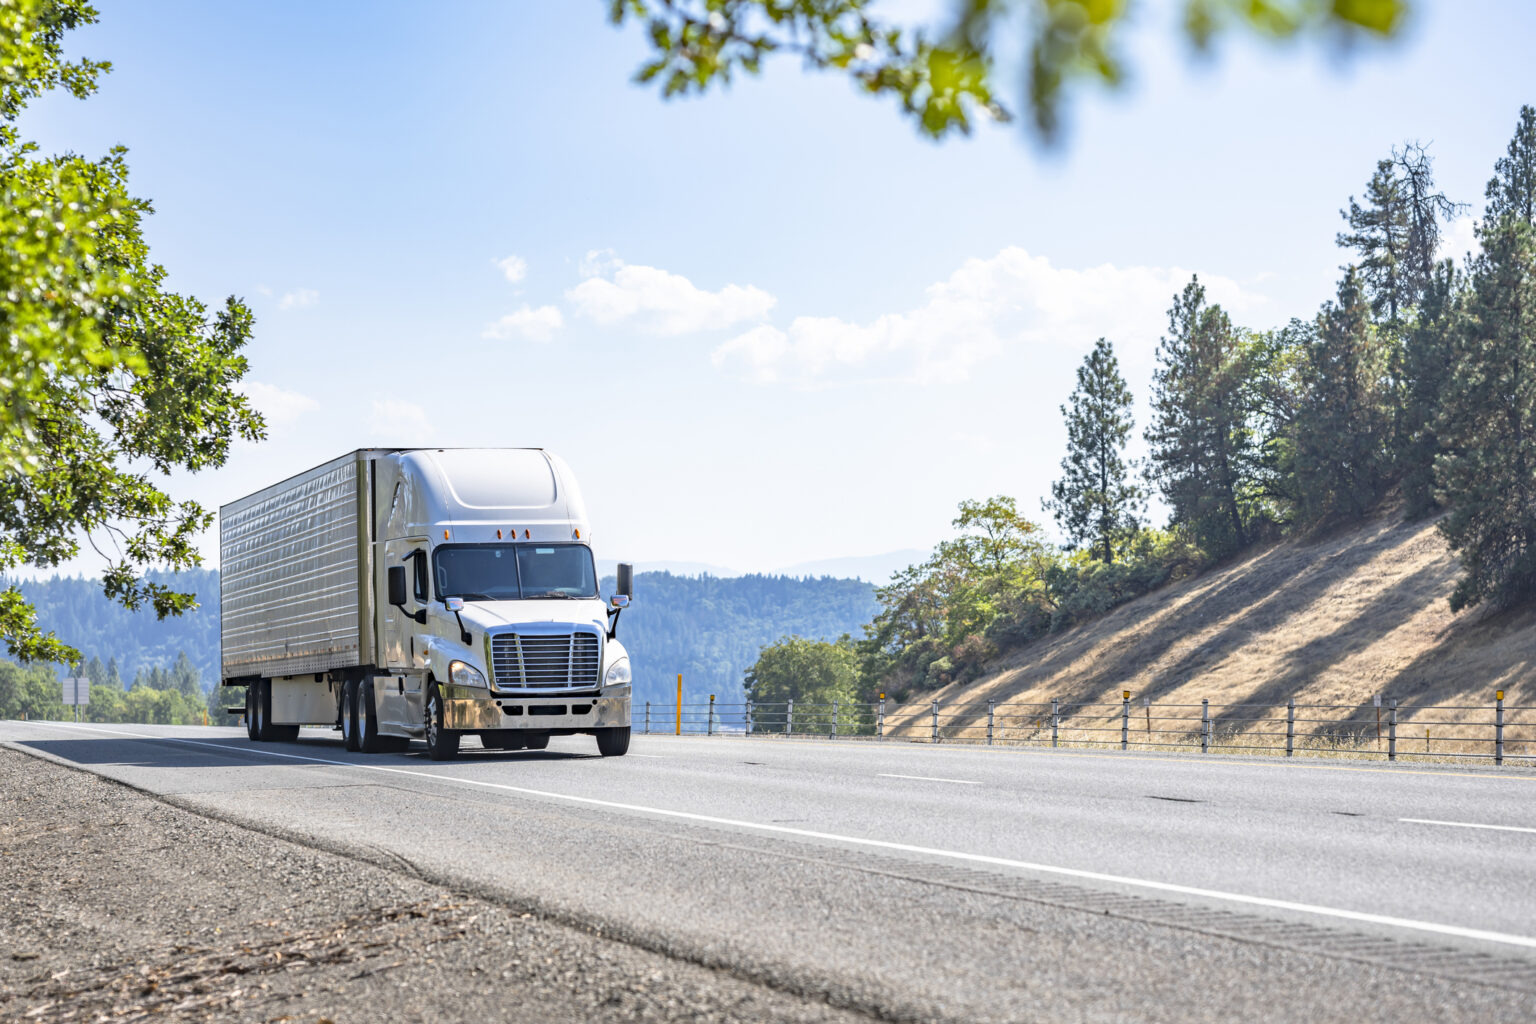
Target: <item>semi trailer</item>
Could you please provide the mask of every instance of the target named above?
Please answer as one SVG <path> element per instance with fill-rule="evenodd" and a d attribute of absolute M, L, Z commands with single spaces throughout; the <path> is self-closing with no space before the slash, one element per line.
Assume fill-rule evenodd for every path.
<path fill-rule="evenodd" d="M 576 480 L 564 460 L 542 449 L 474 449 L 377 448 L 356 450 L 221 507 L 219 521 L 222 684 L 245 687 L 244 719 L 251 741 L 294 740 L 301 725 L 336 727 L 349 751 L 399 751 L 420 739 L 433 760 L 456 757 L 462 736 L 473 734 L 490 750 L 542 749 L 553 735 L 592 734 L 603 757 L 625 754 L 630 738 L 631 668 L 616 631 L 620 614 L 632 598 L 632 568 L 619 565 L 615 591 L 606 601 L 600 596 L 587 515 Z"/>

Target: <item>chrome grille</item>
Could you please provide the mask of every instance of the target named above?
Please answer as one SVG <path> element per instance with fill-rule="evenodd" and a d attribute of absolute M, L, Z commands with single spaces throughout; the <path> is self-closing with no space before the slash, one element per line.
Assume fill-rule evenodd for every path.
<path fill-rule="evenodd" d="M 596 687 L 600 684 L 601 653 L 599 636 L 592 633 L 577 632 L 568 634 L 541 634 L 533 635 L 503 634 L 492 637 L 492 669 L 497 689 L 563 689 Z"/>

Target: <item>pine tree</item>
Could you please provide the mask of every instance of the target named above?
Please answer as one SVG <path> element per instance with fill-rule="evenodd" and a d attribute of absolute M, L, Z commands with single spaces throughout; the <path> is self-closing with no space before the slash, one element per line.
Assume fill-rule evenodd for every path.
<path fill-rule="evenodd" d="M 1060 407 L 1068 429 L 1068 452 L 1061 464 L 1065 476 L 1052 485 L 1052 499 L 1044 502 L 1073 546 L 1090 546 L 1100 562 L 1113 563 L 1117 545 L 1138 529 L 1146 493 L 1128 477 L 1130 467 L 1122 455 L 1133 425 L 1131 394 L 1122 376 L 1110 342 L 1101 337 L 1077 371 L 1077 385 L 1067 405 Z"/>
<path fill-rule="evenodd" d="M 1457 359 L 1457 322 L 1463 282 L 1451 259 L 1438 265 L 1422 295 L 1416 321 L 1405 337 L 1402 402 L 1397 467 L 1408 519 L 1417 519 L 1438 509 L 1435 493 L 1434 462 L 1441 449 L 1438 428 L 1444 395 Z"/>
<path fill-rule="evenodd" d="M 107 671 L 98 656 L 93 656 L 84 668 L 85 675 L 90 679 L 93 686 L 105 685 L 107 681 Z"/>
<path fill-rule="evenodd" d="M 1412 305 L 1420 305 L 1435 282 L 1441 234 L 1440 225 L 1465 211 L 1467 204 L 1455 202 L 1437 190 L 1433 173 L 1432 160 L 1423 144 L 1413 142 L 1393 151 L 1393 162 L 1401 178 L 1406 210 L 1407 228 L 1403 272 L 1405 296 Z"/>
<path fill-rule="evenodd" d="M 115 656 L 111 656 L 107 666 L 107 685 L 116 687 L 120 689 L 125 689 L 124 684 Z"/>
<path fill-rule="evenodd" d="M 1379 498 L 1390 467 L 1389 429 L 1393 402 L 1388 370 L 1389 358 L 1371 317 L 1361 273 L 1350 267 L 1339 284 L 1337 301 L 1326 304 L 1318 317 L 1315 335 L 1307 350 L 1305 395 L 1296 426 L 1295 468 L 1303 521 L 1315 523 L 1338 517 L 1360 518 Z"/>
<path fill-rule="evenodd" d="M 170 687 L 186 695 L 196 697 L 202 695 L 202 690 L 200 674 L 192 664 L 185 651 L 179 651 L 177 660 L 170 674 Z"/>
<path fill-rule="evenodd" d="M 1250 351 L 1244 347 L 1222 307 L 1206 305 L 1204 290 L 1195 276 L 1169 310 L 1169 331 L 1156 350 L 1159 364 L 1154 374 L 1153 420 L 1144 435 L 1151 449 L 1147 474 L 1171 506 L 1173 524 L 1188 529 L 1196 543 L 1218 558 L 1242 549 L 1250 540 L 1243 493 L 1254 478 L 1258 455 L 1249 421 L 1247 378 Z"/>
<path fill-rule="evenodd" d="M 1453 549 L 1459 552 L 1465 572 L 1450 598 L 1453 611 L 1488 601 L 1502 607 L 1536 596 L 1536 111 L 1524 106 L 1516 134 L 1487 189 L 1486 219 L 1478 231 L 1482 250 L 1471 266 L 1465 310 L 1460 318 L 1460 358 L 1450 383 L 1439 430 L 1443 452 L 1436 461 L 1435 474 L 1443 499 L 1453 509 L 1440 528 Z"/>
<path fill-rule="evenodd" d="M 1359 255 L 1359 272 L 1369 296 L 1372 313 L 1395 323 L 1411 300 L 1407 288 L 1409 269 L 1408 243 L 1410 226 L 1406 193 L 1395 159 L 1380 160 L 1367 186 L 1365 197 L 1366 205 L 1362 207 L 1351 195 L 1348 211 L 1340 211 L 1351 230 L 1337 234 L 1336 241 L 1340 247 L 1352 249 Z"/>
<path fill-rule="evenodd" d="M 1494 178 L 1490 180 L 1486 188 L 1485 224 L 1494 225 L 1510 217 L 1536 226 L 1536 108 L 1526 105 L 1521 108 L 1516 132 L 1507 149 L 1507 155 L 1496 162 Z"/>

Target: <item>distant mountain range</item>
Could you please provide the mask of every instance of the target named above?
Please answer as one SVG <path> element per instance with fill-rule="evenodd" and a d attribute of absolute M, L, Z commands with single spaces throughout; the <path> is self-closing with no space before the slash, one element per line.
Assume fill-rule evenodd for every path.
<path fill-rule="evenodd" d="M 805 562 L 755 573 L 750 573 L 709 563 L 682 561 L 635 562 L 636 573 L 665 572 L 676 576 L 730 578 L 753 575 L 811 578 L 831 577 L 841 579 L 856 579 L 878 586 L 886 585 L 896 573 L 929 557 L 930 552 L 918 549 L 904 549 L 873 555 L 836 558 Z M 618 561 L 604 559 L 598 562 L 600 576 L 612 576 Z"/>
<path fill-rule="evenodd" d="M 872 584 L 858 579 L 837 579 L 806 570 L 775 575 L 727 576 L 697 564 L 681 563 L 689 572 L 640 571 L 635 582 L 635 604 L 621 616 L 619 634 L 632 658 L 637 706 L 648 700 L 662 704 L 675 699 L 676 676 L 682 673 L 687 700 L 705 700 L 713 693 L 723 702 L 741 701 L 743 672 L 756 660 L 759 649 L 787 634 L 833 639 L 847 632 L 858 638 L 877 610 Z M 214 570 L 196 570 L 178 577 L 157 574 L 157 579 L 197 593 L 200 606 L 185 615 L 157 621 L 151 612 L 131 613 L 103 597 L 99 580 L 77 577 L 17 581 L 26 597 L 36 604 L 40 624 L 80 650 L 86 659 L 116 660 L 121 677 L 128 683 L 141 668 L 171 668 L 184 650 L 208 687 L 217 682 L 219 670 L 219 574 Z M 611 593 L 612 579 L 604 581 L 603 593 Z"/>

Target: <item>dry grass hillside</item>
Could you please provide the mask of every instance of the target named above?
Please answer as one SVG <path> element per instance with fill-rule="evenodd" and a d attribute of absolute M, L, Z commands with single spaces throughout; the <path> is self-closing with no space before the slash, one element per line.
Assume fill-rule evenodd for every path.
<path fill-rule="evenodd" d="M 1536 704 L 1536 608 L 1497 614 L 1479 610 L 1452 615 L 1447 602 L 1459 568 L 1431 521 L 1405 524 L 1396 512 L 1386 512 L 1358 527 L 1329 536 L 1278 543 L 1233 564 L 1167 587 L 1126 604 L 1103 618 L 1006 655 L 981 679 L 948 687 L 930 696 L 944 702 L 1119 702 L 1122 689 L 1158 704 L 1285 704 L 1328 704 L 1365 713 L 1378 693 L 1404 704 L 1491 704 L 1496 689 L 1505 689 L 1508 704 Z M 925 729 L 926 716 L 894 716 L 893 732 Z"/>

